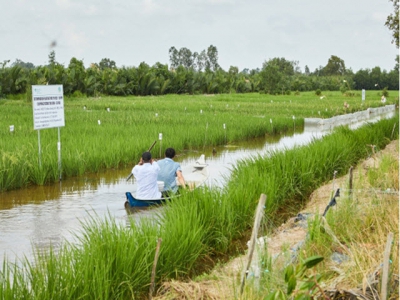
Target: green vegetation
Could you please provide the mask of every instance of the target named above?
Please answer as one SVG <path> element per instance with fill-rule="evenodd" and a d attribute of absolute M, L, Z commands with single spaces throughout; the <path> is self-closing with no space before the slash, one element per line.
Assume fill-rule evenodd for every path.
<path fill-rule="evenodd" d="M 289 131 L 302 126 L 304 117 L 316 117 L 327 118 L 347 112 L 352 112 L 382 105 L 378 92 L 367 91 L 365 102 L 361 101 L 361 94 L 356 92 L 356 97 L 347 97 L 337 92 L 323 92 L 321 97 L 309 92 L 294 96 L 272 96 L 253 93 L 247 94 L 186 96 L 172 95 L 153 97 L 113 97 L 91 98 L 67 98 L 64 102 L 66 127 L 61 128 L 62 162 L 62 177 L 81 175 L 87 172 L 96 172 L 108 168 L 116 168 L 131 164 L 157 139 L 159 133 L 163 133 L 163 147 L 174 146 L 178 152 L 187 149 L 199 149 L 205 146 L 219 145 L 266 135 Z M 57 149 L 57 129 L 40 130 L 41 146 L 41 168 L 38 162 L 38 134 L 33 129 L 32 105 L 21 100 L 6 100 L 0 102 L 2 113 L 0 120 L 1 135 L 0 144 L 0 191 L 22 187 L 32 183 L 40 185 L 57 181 L 59 177 Z M 388 97 L 386 104 L 398 103 L 398 99 Z M 9 131 L 9 125 L 14 125 L 14 132 Z M 344 107 L 343 102 L 349 103 L 350 107 Z"/>
<path fill-rule="evenodd" d="M 262 67 L 251 70 L 247 69 L 240 71 L 238 67 L 232 66 L 227 70 L 223 70 L 218 63 L 218 52 L 215 46 L 210 45 L 206 53 L 205 49 L 199 54 L 186 48 L 177 49 L 173 47 L 169 50 L 170 58 L 170 66 L 158 62 L 151 66 L 143 62 L 137 67 L 117 67 L 115 61 L 105 58 L 98 63 L 93 63 L 86 69 L 83 62 L 73 57 L 67 66 L 57 63 L 54 50 L 49 55 L 49 64 L 44 66 L 37 66 L 17 60 L 9 66 L 9 61 L 0 62 L 0 97 L 21 97 L 31 101 L 31 85 L 62 84 L 65 95 L 74 97 L 123 96 L 135 95 L 140 96 L 175 94 L 187 94 L 196 95 L 203 94 L 266 93 L 272 95 L 284 95 L 293 92 L 314 91 L 318 89 L 326 91 L 359 90 L 364 89 L 377 91 L 386 88 L 390 90 L 399 90 L 399 78 L 398 57 L 394 61 L 392 70 L 383 70 L 378 66 L 371 69 L 362 69 L 354 73 L 351 69 L 347 69 L 343 60 L 332 54 L 326 65 L 318 68 L 311 72 L 306 65 L 303 73 L 300 69 L 297 61 L 289 61 L 284 58 L 273 57 L 262 63 Z M 349 85 L 343 86 L 344 79 Z"/>
<path fill-rule="evenodd" d="M 340 174 L 344 174 L 348 168 L 359 160 L 371 154 L 371 147 L 366 145 L 375 144 L 378 151 L 393 139 L 398 139 L 398 117 L 369 125 L 355 131 L 342 128 L 321 140 L 316 140 L 309 145 L 282 152 L 275 152 L 266 157 L 258 157 L 251 161 L 244 161 L 237 166 L 227 187 L 218 191 L 206 189 L 196 190 L 192 193 L 183 193 L 181 197 L 167 204 L 164 210 L 158 212 L 158 217 L 151 220 L 145 219 L 138 223 L 132 219 L 130 228 L 119 227 L 111 217 L 105 221 L 99 221 L 95 218 L 86 224 L 77 244 L 67 244 L 57 253 L 51 250 L 49 254 L 39 255 L 35 263 L 24 261 L 14 265 L 5 261 L 0 276 L 0 299 L 29 299 L 121 299 L 145 297 L 148 292 L 157 239 L 162 238 L 161 250 L 157 267 L 156 281 L 158 285 L 163 281 L 175 278 L 187 278 L 197 274 L 202 274 L 206 266 L 214 263 L 215 255 L 228 252 L 233 241 L 242 237 L 249 227 L 260 194 L 265 193 L 268 197 L 265 211 L 267 223 L 263 226 L 270 226 L 280 218 L 276 212 L 284 206 L 299 207 L 312 191 L 323 182 L 329 180 L 335 169 Z"/>
<path fill-rule="evenodd" d="M 245 299 L 249 294 L 258 296 L 249 299 L 321 299 L 334 299 L 333 295 L 339 290 L 342 298 L 351 298 L 350 290 L 353 294 L 380 294 L 383 274 L 382 263 L 389 233 L 393 233 L 395 238 L 390 249 L 387 295 L 389 299 L 398 299 L 399 295 L 398 285 L 399 249 L 397 244 L 399 215 L 398 209 L 399 167 L 398 159 L 391 155 L 386 155 L 379 158 L 379 163 L 370 167 L 367 171 L 361 166 L 354 172 L 360 175 L 355 181 L 353 194 L 346 188 L 342 191 L 336 207 L 330 210 L 325 219 L 318 214 L 308 219 L 308 234 L 302 245 L 294 253 L 288 249 L 282 249 L 282 255 L 277 259 L 272 259 L 267 250 L 261 260 L 268 262 L 264 267 L 269 272 L 262 272 L 258 287 L 249 285 Z M 304 261 L 309 261 L 313 258 L 317 258 L 318 265 L 307 271 Z M 371 157 L 378 162 L 374 153 Z"/>
<path fill-rule="evenodd" d="M 390 14 L 387 18 L 386 21 L 385 26 L 387 26 L 390 31 L 392 31 L 393 40 L 391 41 L 397 46 L 395 47 L 399 48 L 399 1 L 397 0 L 388 0 L 393 3 L 393 7 L 394 13 Z"/>

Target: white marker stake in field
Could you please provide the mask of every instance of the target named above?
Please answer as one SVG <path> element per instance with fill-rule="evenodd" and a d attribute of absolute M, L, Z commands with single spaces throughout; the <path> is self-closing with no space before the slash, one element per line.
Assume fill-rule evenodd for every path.
<path fill-rule="evenodd" d="M 60 181 L 61 179 L 61 151 L 60 132 L 60 128 L 65 126 L 63 93 L 63 85 L 32 85 L 32 102 L 33 112 L 34 130 L 38 130 L 39 164 L 41 167 L 41 157 L 40 134 L 40 129 L 53 128 L 58 128 L 58 142 L 57 144 L 59 161 Z"/>
<path fill-rule="evenodd" d="M 224 122 L 223 127 L 225 134 L 225 145 L 226 143 L 226 125 Z"/>
<path fill-rule="evenodd" d="M 159 157 L 161 158 L 162 143 L 162 135 L 163 137 L 162 133 L 159 133 L 160 148 L 159 153 Z"/>

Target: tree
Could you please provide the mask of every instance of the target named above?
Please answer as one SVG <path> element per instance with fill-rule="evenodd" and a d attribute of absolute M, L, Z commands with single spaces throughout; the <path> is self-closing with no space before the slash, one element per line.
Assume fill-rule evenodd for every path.
<path fill-rule="evenodd" d="M 376 82 L 373 83 L 371 79 L 370 74 L 371 73 L 369 69 L 360 69 L 360 70 L 356 72 L 353 78 L 353 79 L 356 83 L 355 85 L 355 89 L 361 90 L 362 89 L 378 89 L 378 86 L 375 87 Z"/>
<path fill-rule="evenodd" d="M 279 83 L 282 79 L 282 74 L 279 70 L 278 66 L 270 63 L 264 63 L 263 69 L 261 73 L 261 75 L 263 79 L 263 85 L 265 92 L 267 92 L 271 94 L 274 94 L 279 93 Z"/>
<path fill-rule="evenodd" d="M 305 75 L 308 75 L 306 76 L 310 75 L 310 70 L 308 66 L 306 64 L 305 69 Z"/>
<path fill-rule="evenodd" d="M 236 91 L 237 91 L 236 87 L 238 79 L 239 79 L 238 72 L 239 74 L 238 67 L 234 66 L 230 66 L 227 76 L 228 92 L 231 93 L 233 89 Z"/>
<path fill-rule="evenodd" d="M 323 75 L 327 76 L 336 75 L 344 75 L 346 70 L 344 61 L 338 57 L 334 55 L 331 55 L 326 66 L 322 69 L 323 73 Z"/>
<path fill-rule="evenodd" d="M 179 57 L 179 53 L 177 49 L 173 46 L 169 49 L 170 63 L 172 68 L 176 69 L 179 65 L 180 64 Z"/>
<path fill-rule="evenodd" d="M 393 38 L 392 43 L 395 43 L 396 47 L 399 48 L 399 0 L 388 0 L 392 2 L 393 2 L 394 12 L 394 13 L 389 15 L 387 18 L 385 25 L 386 26 L 392 31 L 392 34 Z"/>
<path fill-rule="evenodd" d="M 33 63 L 27 62 L 23 62 L 22 60 L 18 59 L 16 59 L 14 63 L 11 64 L 11 66 L 19 66 L 26 69 L 34 69 L 35 67 Z"/>
<path fill-rule="evenodd" d="M 67 94 L 71 94 L 75 92 L 75 91 L 79 91 L 83 93 L 85 89 L 85 86 L 84 81 L 86 76 L 85 69 L 84 65 L 82 60 L 78 60 L 77 58 L 73 57 L 70 61 L 67 72 L 68 74 L 68 82 L 70 86 L 70 89 L 67 89 Z"/>
<path fill-rule="evenodd" d="M 99 66 L 100 70 L 111 69 L 115 69 L 117 68 L 116 65 L 115 61 L 111 60 L 108 58 L 104 58 L 100 61 Z"/>
<path fill-rule="evenodd" d="M 210 45 L 207 50 L 207 56 L 208 60 L 207 61 L 208 65 L 208 69 L 210 69 L 214 71 L 217 71 L 220 67 L 218 63 L 218 51 L 216 47 L 212 45 Z M 206 67 L 207 69 L 207 65 L 206 63 Z"/>
<path fill-rule="evenodd" d="M 175 69 L 179 66 L 183 66 L 187 69 L 194 68 L 196 67 L 196 59 L 198 55 L 197 52 L 193 53 L 187 48 L 183 47 L 178 51 L 175 47 L 171 47 L 169 50 L 171 68 Z"/>
<path fill-rule="evenodd" d="M 397 55 L 395 60 L 396 62 L 395 67 L 394 65 L 394 70 L 397 72 L 399 72 L 399 55 Z"/>
<path fill-rule="evenodd" d="M 54 50 L 52 50 L 49 54 L 48 56 L 49 60 L 48 71 L 46 75 L 47 80 L 47 84 L 53 84 L 57 83 L 55 77 L 55 67 L 57 64 L 56 59 L 56 55 Z"/>
<path fill-rule="evenodd" d="M 371 70 L 370 77 L 371 80 L 374 85 L 376 84 L 380 85 L 384 84 L 382 83 L 381 72 L 382 74 L 380 67 L 376 66 Z M 380 87 L 383 88 L 383 86 Z"/>
<path fill-rule="evenodd" d="M 388 89 L 391 90 L 399 90 L 399 74 L 398 70 L 391 70 L 387 75 Z"/>
<path fill-rule="evenodd" d="M 192 68 L 194 63 L 194 60 L 192 52 L 187 48 L 184 47 L 180 49 L 178 53 L 179 59 L 179 65 L 181 65 L 188 69 Z"/>
<path fill-rule="evenodd" d="M 205 50 L 203 50 L 197 55 L 196 60 L 196 62 L 197 68 L 199 72 L 203 71 L 206 65 L 207 56 Z"/>
<path fill-rule="evenodd" d="M 281 93 L 286 90 L 290 89 L 289 77 L 293 76 L 295 72 L 295 67 L 294 69 L 295 62 L 289 61 L 284 58 L 273 58 L 263 64 L 263 68 L 261 72 L 262 82 L 262 87 L 264 91 L 273 94 Z"/>

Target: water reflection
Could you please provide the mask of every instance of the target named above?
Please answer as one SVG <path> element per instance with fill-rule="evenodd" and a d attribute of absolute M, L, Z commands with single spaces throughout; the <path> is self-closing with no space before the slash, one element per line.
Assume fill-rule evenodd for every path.
<path fill-rule="evenodd" d="M 130 167 L 122 170 L 109 170 L 100 174 L 91 174 L 77 178 L 69 178 L 59 183 L 47 186 L 34 186 L 0 194 L 0 258 L 6 257 L 12 262 L 18 257 L 25 255 L 30 259 L 32 258 L 32 245 L 40 250 L 48 248 L 50 244 L 57 248 L 64 240 L 72 241 L 82 228 L 81 222 L 85 222 L 89 216 L 96 216 L 102 218 L 112 217 L 123 226 L 129 225 L 128 215 L 124 209 L 125 191 L 135 191 L 131 181 L 126 182 L 126 176 L 132 171 Z M 329 133 L 333 127 L 345 124 L 349 121 L 334 122 L 334 120 L 325 120 L 325 125 L 314 119 L 314 122 L 305 122 L 305 128 L 290 134 L 279 136 L 261 138 L 226 146 L 207 148 L 196 151 L 188 151 L 181 154 L 177 159 L 182 164 L 192 164 L 203 152 L 210 169 L 210 177 L 207 184 L 216 187 L 222 187 L 229 177 L 231 168 L 240 160 L 260 155 L 265 155 L 272 151 L 283 150 L 306 144 L 313 140 Z M 376 114 L 371 118 L 371 114 L 364 120 L 355 120 L 354 116 L 349 123 L 353 129 L 367 122 L 373 122 L 383 118 L 391 117 L 396 113 L 393 105 L 393 109 Z M 133 216 L 136 220 L 153 215 L 161 208 L 140 211 Z"/>

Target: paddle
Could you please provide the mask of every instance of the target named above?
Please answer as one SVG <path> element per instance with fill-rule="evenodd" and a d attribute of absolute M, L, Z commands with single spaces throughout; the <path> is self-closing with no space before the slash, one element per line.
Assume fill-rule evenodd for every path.
<path fill-rule="evenodd" d="M 156 139 L 154 142 L 147 151 L 148 152 L 150 152 L 155 145 L 157 141 Z M 132 173 L 127 177 L 126 181 L 127 181 L 134 175 Z"/>

